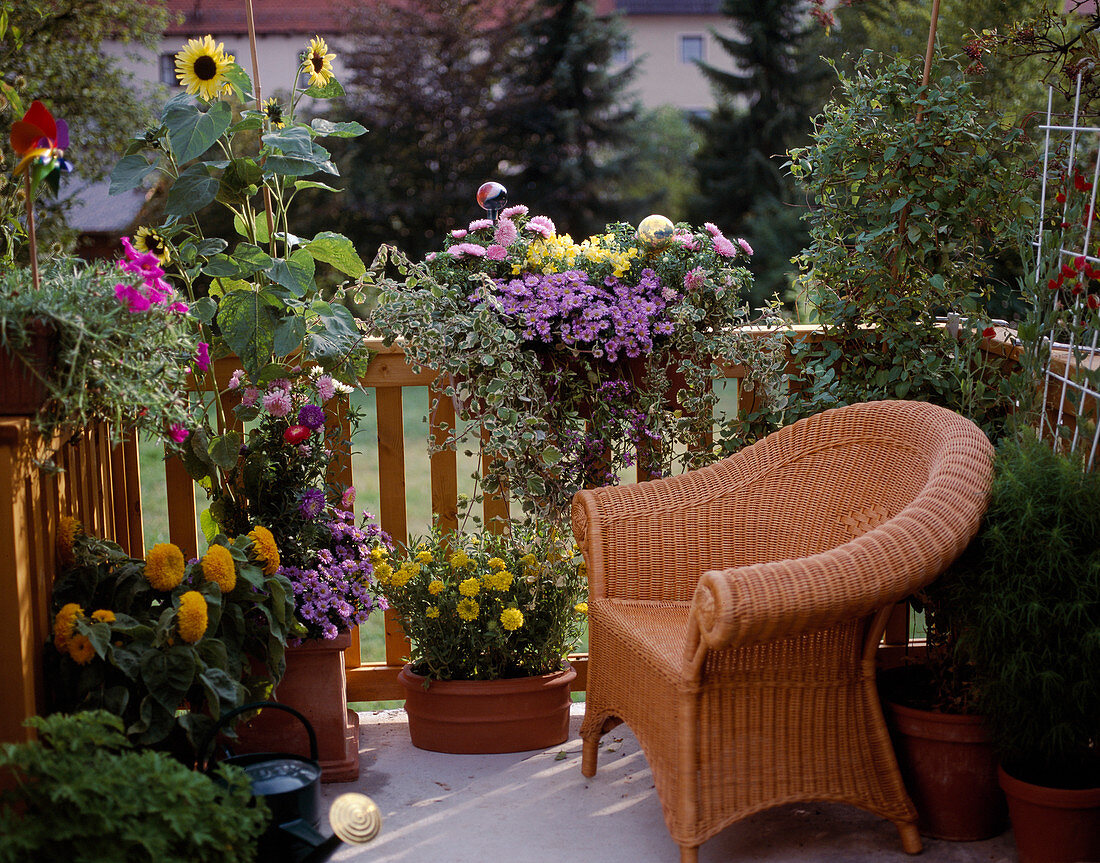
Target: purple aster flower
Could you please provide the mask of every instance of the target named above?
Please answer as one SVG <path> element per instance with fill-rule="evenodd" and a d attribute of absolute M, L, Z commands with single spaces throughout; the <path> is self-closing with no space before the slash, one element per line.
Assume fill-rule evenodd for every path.
<path fill-rule="evenodd" d="M 324 493 L 320 490 L 311 488 L 304 491 L 299 501 L 298 510 L 299 514 L 303 517 L 309 519 L 315 518 L 323 511 L 325 503 Z"/>
<path fill-rule="evenodd" d="M 325 422 L 325 414 L 324 409 L 316 405 L 308 404 L 301 407 L 298 414 L 298 423 L 305 426 L 311 430 L 316 430 L 322 427 Z"/>

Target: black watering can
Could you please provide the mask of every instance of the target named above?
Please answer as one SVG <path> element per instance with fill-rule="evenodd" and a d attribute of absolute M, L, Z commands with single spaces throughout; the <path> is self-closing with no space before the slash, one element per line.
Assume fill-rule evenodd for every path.
<path fill-rule="evenodd" d="M 369 797 L 356 793 L 343 794 L 334 801 L 328 819 L 335 834 L 327 838 L 320 831 L 321 773 L 315 732 L 307 719 L 297 710 L 278 702 L 267 701 L 249 703 L 225 713 L 198 748 L 199 764 L 208 773 L 215 763 L 212 751 L 207 761 L 207 753 L 220 730 L 237 715 L 262 708 L 275 708 L 290 713 L 304 725 L 309 737 L 310 758 L 288 753 L 251 753 L 236 755 L 230 753 L 220 761 L 240 767 L 249 776 L 253 795 L 264 799 L 272 814 L 272 821 L 260 839 L 257 860 L 274 863 L 323 863 L 342 843 L 366 844 L 378 834 L 382 823 L 378 809 Z"/>

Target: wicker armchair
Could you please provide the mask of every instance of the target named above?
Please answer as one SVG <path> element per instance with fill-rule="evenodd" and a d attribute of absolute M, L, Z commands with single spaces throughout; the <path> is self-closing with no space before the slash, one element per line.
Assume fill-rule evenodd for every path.
<path fill-rule="evenodd" d="M 657 481 L 582 491 L 573 498 L 573 529 L 588 564 L 590 653 L 581 772 L 595 775 L 599 737 L 622 721 L 631 725 L 649 762 L 670 835 L 681 846 L 681 861 L 697 861 L 698 846 L 735 821 L 766 808 L 797 801 L 840 801 L 871 811 L 895 823 L 907 853 L 921 851 L 915 810 L 904 788 L 880 709 L 875 683 L 875 653 L 892 606 L 938 576 L 975 534 L 986 505 L 993 449 L 978 427 L 953 412 L 925 403 L 897 401 L 851 405 L 807 418 L 712 466 Z"/>

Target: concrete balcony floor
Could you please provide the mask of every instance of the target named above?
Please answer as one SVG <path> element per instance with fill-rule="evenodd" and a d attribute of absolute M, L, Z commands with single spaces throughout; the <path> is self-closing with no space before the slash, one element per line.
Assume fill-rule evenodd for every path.
<path fill-rule="evenodd" d="M 372 797 L 382 812 L 382 833 L 366 846 L 343 846 L 329 859 L 359 863 L 557 863 L 568 860 L 584 863 L 679 863 L 678 849 L 667 834 L 649 767 L 629 727 L 622 725 L 603 737 L 597 776 L 588 780 L 580 773 L 581 743 L 578 734 L 584 704 L 574 704 L 569 741 L 546 751 L 484 756 L 442 754 L 415 749 L 410 742 L 403 709 L 360 713 L 361 775 L 357 782 L 324 785 L 324 807 L 342 792 L 359 791 Z M 736 823 L 700 847 L 699 862 L 804 863 L 808 861 L 958 863 L 1010 863 L 1016 859 L 1011 831 L 989 841 L 961 843 L 925 839 L 925 850 L 918 858 L 903 854 L 894 825 L 852 806 L 810 803 L 779 807 Z"/>

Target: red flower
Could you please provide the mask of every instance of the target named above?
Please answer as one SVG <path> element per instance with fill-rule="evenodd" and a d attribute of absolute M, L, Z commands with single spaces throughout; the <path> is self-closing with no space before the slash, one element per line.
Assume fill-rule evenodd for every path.
<path fill-rule="evenodd" d="M 1089 191 L 1093 188 L 1091 182 L 1086 181 L 1080 173 L 1075 172 L 1074 181 L 1075 188 L 1079 191 Z"/>
<path fill-rule="evenodd" d="M 990 326 L 983 330 L 982 334 L 984 338 L 992 338 L 996 335 L 996 331 L 994 327 Z"/>
<path fill-rule="evenodd" d="M 1085 268 L 1086 264 L 1086 259 L 1084 255 L 1080 255 L 1082 256 L 1077 256 L 1074 260 L 1074 265 L 1076 269 L 1080 272 Z"/>
<path fill-rule="evenodd" d="M 1061 282 L 1052 278 L 1048 282 L 1048 288 L 1053 291 L 1059 289 Z"/>
<path fill-rule="evenodd" d="M 1087 298 L 1087 304 L 1090 309 L 1095 310 L 1100 309 L 1100 295 L 1094 294 L 1090 294 Z"/>
<path fill-rule="evenodd" d="M 309 438 L 311 432 L 309 428 L 303 425 L 291 425 L 284 431 L 283 436 L 285 442 L 292 445 L 300 444 Z"/>
<path fill-rule="evenodd" d="M 1065 203 L 1066 199 L 1066 195 L 1060 191 L 1056 196 L 1056 201 L 1059 203 Z"/>

